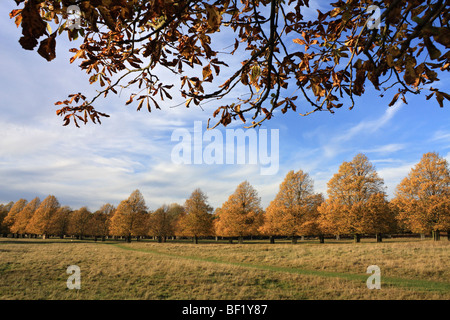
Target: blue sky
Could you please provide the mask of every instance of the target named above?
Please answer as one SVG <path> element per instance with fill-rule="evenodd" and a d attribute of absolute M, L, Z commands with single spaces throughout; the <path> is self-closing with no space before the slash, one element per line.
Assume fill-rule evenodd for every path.
<path fill-rule="evenodd" d="M 50 194 L 57 196 L 61 203 L 75 209 L 85 205 L 94 211 L 107 201 L 116 205 L 136 189 L 141 190 L 150 209 L 155 209 L 164 203 L 183 202 L 197 186 L 205 191 L 214 207 L 220 206 L 243 180 L 248 180 L 258 191 L 265 208 L 274 197 L 280 184 L 288 171 L 301 169 L 309 173 L 315 183 L 315 191 L 326 193 L 326 184 L 343 161 L 349 161 L 360 151 L 368 156 L 385 182 L 389 197 L 393 194 L 395 187 L 425 152 L 435 151 L 450 160 L 450 112 L 447 100 L 444 108 L 440 108 L 434 100 L 426 101 L 424 93 L 418 97 L 409 97 L 407 105 L 399 102 L 389 109 L 390 95 L 380 99 L 379 93 L 369 89 L 366 95 L 356 100 L 356 107 L 351 112 L 344 107 L 333 115 L 323 111 L 304 118 L 292 111 L 282 115 L 278 113 L 272 120 L 265 122 L 263 129 L 279 129 L 279 172 L 274 175 L 261 175 L 259 165 L 194 165 L 174 164 L 171 160 L 171 152 L 176 143 L 171 140 L 171 133 L 178 128 L 194 129 L 194 121 L 201 120 L 205 124 L 215 108 L 214 103 L 207 104 L 201 109 L 180 107 L 169 108 L 182 100 L 161 104 L 163 110 L 136 112 L 134 105 L 125 107 L 129 95 L 125 91 L 120 97 L 110 96 L 96 105 L 97 109 L 109 113 L 112 118 L 104 119 L 102 125 L 89 124 L 78 129 L 74 126 L 63 127 L 61 119 L 56 116 L 54 102 L 65 98 L 68 94 L 80 91 L 89 96 L 95 93 L 96 87 L 88 85 L 88 76 L 79 70 L 76 63 L 70 65 L 68 49 L 77 45 L 59 41 L 57 47 L 57 58 L 49 64 L 35 52 L 23 51 L 18 42 L 21 32 L 8 17 L 8 13 L 16 7 L 13 1 L 2 1 L 0 5 L 1 70 L 0 87 L 0 204 L 24 198 L 30 200 L 36 196 L 43 198 Z M 448 76 L 442 75 L 439 89 L 449 92 Z M 239 122 L 230 128 L 243 128 Z"/>

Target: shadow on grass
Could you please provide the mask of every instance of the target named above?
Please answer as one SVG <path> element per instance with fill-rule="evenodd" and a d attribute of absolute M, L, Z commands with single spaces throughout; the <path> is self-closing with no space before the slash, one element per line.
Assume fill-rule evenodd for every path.
<path fill-rule="evenodd" d="M 283 239 L 277 239 L 275 243 L 271 244 L 268 239 L 245 239 L 243 243 L 239 243 L 235 238 L 231 244 L 228 239 L 213 240 L 215 239 L 199 239 L 197 244 L 189 239 L 169 239 L 164 242 L 158 242 L 157 240 L 149 239 L 132 240 L 132 243 L 152 243 L 164 245 L 165 244 L 190 244 L 197 246 L 212 244 L 237 245 L 248 246 L 255 245 L 292 245 L 296 246 L 307 245 L 315 245 L 320 246 L 333 245 L 352 244 L 356 245 L 373 244 L 377 243 L 375 239 L 368 238 L 362 239 L 360 243 L 356 243 L 351 239 L 343 239 L 339 240 L 331 239 L 326 239 L 324 243 L 320 243 L 318 239 L 310 239 L 302 240 L 298 239 L 296 243 L 292 243 L 290 239 L 285 238 Z M 87 238 L 82 240 L 74 239 L 68 239 L 52 238 L 48 239 L 22 238 L 0 238 L 0 244 L 50 244 L 73 243 L 85 244 L 92 243 L 121 243 L 126 244 L 127 242 L 122 239 L 108 239 L 104 241 Z M 415 238 L 388 238 L 383 240 L 379 245 L 385 243 L 389 244 L 398 243 L 421 243 L 431 241 L 431 239 L 419 240 Z"/>
<path fill-rule="evenodd" d="M 60 240 L 54 239 L 6 239 L 0 239 L 0 245 L 5 244 L 51 244 L 72 243 L 95 243 L 94 241 L 84 240 L 76 240 L 62 239 Z"/>

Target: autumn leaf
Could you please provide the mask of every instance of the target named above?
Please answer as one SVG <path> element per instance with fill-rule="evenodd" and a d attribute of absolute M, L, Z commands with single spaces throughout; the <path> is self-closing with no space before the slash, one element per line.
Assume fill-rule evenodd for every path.
<path fill-rule="evenodd" d="M 301 39 L 297 38 L 292 40 L 294 41 L 293 42 L 298 44 L 300 45 L 304 45 L 305 43 L 305 41 Z"/>
<path fill-rule="evenodd" d="M 388 106 L 390 107 L 394 105 L 398 99 L 398 98 L 400 94 L 401 93 L 396 93 L 398 94 L 395 94 L 391 102 L 390 102 Z"/>
<path fill-rule="evenodd" d="M 440 58 L 441 54 L 440 49 L 439 51 L 435 45 L 434 45 L 430 39 L 430 38 L 425 36 L 424 39 L 424 43 L 432 60 L 436 60 Z"/>
<path fill-rule="evenodd" d="M 207 20 L 208 24 L 211 29 L 215 29 L 218 28 L 221 22 L 222 16 L 221 18 L 221 14 L 217 7 L 211 5 L 205 4 L 205 8 L 207 12 Z"/>
<path fill-rule="evenodd" d="M 212 72 L 209 64 L 207 65 L 203 68 L 202 76 L 203 74 L 203 79 L 204 81 L 208 81 L 212 80 Z"/>

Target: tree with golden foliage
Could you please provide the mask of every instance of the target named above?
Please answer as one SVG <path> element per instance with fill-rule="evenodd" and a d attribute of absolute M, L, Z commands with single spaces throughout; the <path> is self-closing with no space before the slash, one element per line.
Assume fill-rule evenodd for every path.
<path fill-rule="evenodd" d="M 8 228 L 10 232 L 15 233 L 10 230 L 11 226 L 15 223 L 16 217 L 18 214 L 20 212 L 25 208 L 28 203 L 29 202 L 25 199 L 19 199 L 18 201 L 14 203 L 14 204 L 7 215 L 4 219 L 3 224 Z M 18 237 L 18 233 L 14 235 Z"/>
<path fill-rule="evenodd" d="M 439 240 L 439 235 L 441 230 L 450 231 L 450 170 L 448 162 L 437 153 L 436 152 L 425 153 L 420 161 L 401 182 L 397 187 L 395 193 L 395 197 L 391 202 L 397 207 L 398 213 L 398 219 L 402 225 L 412 232 L 425 233 L 432 233 L 434 240 Z"/>
<path fill-rule="evenodd" d="M 89 223 L 92 217 L 92 213 L 88 209 L 87 207 L 83 207 L 75 211 L 70 214 L 69 223 L 69 232 L 71 235 L 75 235 L 78 239 L 82 240 L 88 234 L 89 228 Z"/>
<path fill-rule="evenodd" d="M 198 244 L 198 238 L 200 237 L 213 235 L 212 213 L 213 209 L 208 203 L 208 197 L 201 189 L 197 188 L 192 193 L 190 197 L 184 202 L 184 213 L 180 217 L 177 226 L 177 233 L 182 236 L 192 237 L 195 244 Z"/>
<path fill-rule="evenodd" d="M 91 218 L 89 222 L 88 231 L 89 229 L 89 234 L 93 235 L 95 241 L 99 236 L 103 242 L 109 234 L 110 221 L 116 209 L 114 205 L 107 203 L 102 206 L 99 210 L 95 211 Z"/>
<path fill-rule="evenodd" d="M 185 213 L 185 210 L 184 206 L 177 203 L 173 203 L 168 206 L 169 207 L 169 211 L 171 215 L 172 215 L 178 219 Z"/>
<path fill-rule="evenodd" d="M 50 222 L 49 233 L 58 236 L 62 239 L 70 233 L 72 209 L 66 205 L 62 207 L 58 208 L 54 215 L 51 217 Z"/>
<path fill-rule="evenodd" d="M 264 215 L 264 223 L 260 229 L 261 233 L 269 235 L 272 243 L 274 242 L 273 235 L 291 236 L 293 244 L 297 242 L 297 236 L 310 235 L 316 235 L 320 233 L 317 224 L 318 213 L 317 209 L 323 200 L 322 194 L 314 194 L 313 182 L 309 175 L 301 170 L 295 172 L 291 170 L 280 185 L 279 191 L 274 200 L 269 204 Z"/>
<path fill-rule="evenodd" d="M 220 236 L 229 237 L 238 237 L 239 243 L 243 243 L 243 237 L 258 234 L 258 230 L 263 222 L 263 210 L 261 207 L 260 199 L 257 192 L 247 180 L 238 185 L 235 191 L 222 206 L 216 212 L 217 216 L 215 223 L 216 234 Z"/>
<path fill-rule="evenodd" d="M 113 236 L 125 236 L 127 242 L 131 242 L 131 237 L 134 236 L 138 237 L 145 235 L 146 231 L 145 229 L 147 214 L 147 207 L 144 198 L 139 190 L 134 190 L 127 200 L 121 201 L 115 212 L 114 216 L 111 218 L 110 231 Z"/>
<path fill-rule="evenodd" d="M 9 231 L 9 228 L 4 224 L 4 220 L 5 218 L 8 214 L 14 204 L 12 201 L 7 204 L 0 204 L 0 234 L 4 237 L 6 237 Z"/>
<path fill-rule="evenodd" d="M 53 216 L 60 207 L 60 204 L 56 197 L 50 194 L 48 197 L 44 199 L 30 220 L 28 224 L 26 229 L 27 233 L 42 235 L 44 240 L 50 234 L 51 228 L 51 220 Z"/>
<path fill-rule="evenodd" d="M 9 230 L 13 233 L 22 235 L 26 234 L 27 226 L 29 222 L 41 203 L 39 198 L 37 197 L 30 202 L 16 215 L 14 223 Z"/>
<path fill-rule="evenodd" d="M 176 204 L 169 205 L 163 205 L 155 211 L 150 213 L 148 221 L 148 235 L 155 236 L 159 242 L 166 242 L 167 237 L 175 235 L 176 226 L 178 221 L 179 216 L 184 210 L 180 205 Z M 181 211 L 179 210 L 181 207 Z"/>
<path fill-rule="evenodd" d="M 395 220 L 391 211 L 386 197 L 383 179 L 379 177 L 374 167 L 364 154 L 357 154 L 351 162 L 343 162 L 338 171 L 328 182 L 328 199 L 319 207 L 320 219 L 320 225 L 324 232 L 338 235 L 341 234 L 352 234 L 356 242 L 360 242 L 360 235 L 363 233 L 373 233 L 377 234 L 377 241 L 381 241 L 381 234 L 391 231 Z"/>

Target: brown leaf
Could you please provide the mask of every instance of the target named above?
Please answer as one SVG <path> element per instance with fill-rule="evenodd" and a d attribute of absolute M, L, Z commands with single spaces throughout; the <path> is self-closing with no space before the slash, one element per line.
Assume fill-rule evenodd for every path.
<path fill-rule="evenodd" d="M 19 39 L 19 43 L 20 43 L 23 49 L 28 50 L 33 50 L 36 46 L 38 43 L 38 42 L 35 38 L 31 37 L 26 37 L 24 36 Z"/>
<path fill-rule="evenodd" d="M 301 39 L 297 38 L 292 40 L 294 41 L 293 42 L 298 44 L 300 45 L 304 45 L 305 43 L 305 41 Z"/>
<path fill-rule="evenodd" d="M 440 50 L 436 48 L 436 47 L 432 42 L 428 36 L 424 36 L 424 43 L 432 60 L 436 60 L 440 58 L 441 54 Z"/>
<path fill-rule="evenodd" d="M 390 107 L 394 105 L 398 99 L 398 98 L 400 94 L 401 93 L 396 93 L 398 94 L 395 94 L 391 102 L 390 102 L 388 106 Z"/>
<path fill-rule="evenodd" d="M 435 95 L 436 99 L 442 109 L 444 107 L 443 103 L 444 97 L 442 93 L 438 91 L 437 90 Z"/>
<path fill-rule="evenodd" d="M 25 5 L 22 11 L 22 31 L 23 37 L 21 37 L 19 41 L 23 48 L 27 50 L 33 50 L 38 43 L 37 39 L 46 33 L 46 23 L 42 19 L 39 12 L 39 8 L 33 1 L 25 2 Z"/>
<path fill-rule="evenodd" d="M 41 41 L 40 46 L 37 52 L 48 61 L 49 61 L 53 60 L 56 56 L 56 51 L 55 53 L 56 46 L 56 42 L 55 38 L 56 34 L 49 36 L 48 38 Z"/>
<path fill-rule="evenodd" d="M 222 19 L 221 15 L 217 7 L 213 5 L 209 5 L 205 4 L 205 8 L 207 12 L 207 20 L 208 24 L 211 29 L 215 29 L 219 27 Z"/>
<path fill-rule="evenodd" d="M 212 75 L 212 72 L 209 64 L 204 67 L 202 72 L 203 78 L 204 81 L 208 81 Z"/>

